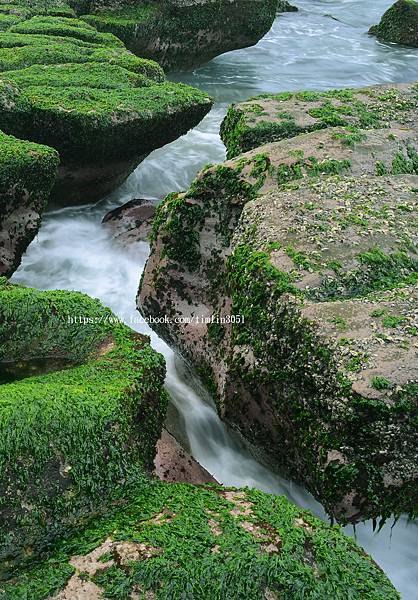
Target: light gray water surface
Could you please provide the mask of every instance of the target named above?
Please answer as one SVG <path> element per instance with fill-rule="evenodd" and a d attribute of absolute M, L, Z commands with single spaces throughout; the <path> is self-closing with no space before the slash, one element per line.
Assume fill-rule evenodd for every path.
<path fill-rule="evenodd" d="M 207 91 L 215 98 L 215 107 L 196 129 L 175 142 L 151 154 L 118 190 L 99 204 L 91 206 L 87 197 L 85 206 L 51 210 L 46 214 L 38 238 L 31 244 L 13 281 L 44 289 L 76 289 L 99 298 L 135 329 L 151 335 L 153 346 L 165 355 L 167 362 L 167 387 L 183 422 L 193 455 L 222 483 L 240 486 L 249 485 L 274 493 L 283 494 L 325 518 L 322 508 L 306 491 L 274 474 L 254 460 L 241 442 L 219 419 L 209 399 L 185 367 L 141 319 L 135 308 L 135 297 L 140 276 L 148 255 L 148 245 L 140 242 L 128 252 L 117 247 L 100 225 L 103 215 L 109 210 L 133 198 L 144 197 L 159 200 L 167 193 L 186 188 L 203 164 L 221 162 L 226 153 L 217 133 L 228 103 L 240 101 L 258 93 L 305 89 L 324 89 L 418 80 L 418 50 L 380 43 L 366 34 L 368 29 L 391 4 L 391 0 L 295 0 L 301 11 L 278 16 L 270 33 L 254 47 L 225 54 L 193 72 L 173 74 L 170 79 L 189 83 Z M 384 569 L 406 600 L 418 598 L 418 525 L 401 518 L 392 530 L 389 522 L 379 534 L 374 534 L 370 522 L 357 526 L 357 540 Z M 352 528 L 346 528 L 347 533 L 353 534 Z"/>

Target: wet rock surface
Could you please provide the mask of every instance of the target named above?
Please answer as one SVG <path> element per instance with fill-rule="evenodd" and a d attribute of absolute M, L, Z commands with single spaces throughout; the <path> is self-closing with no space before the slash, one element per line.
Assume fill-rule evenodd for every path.
<path fill-rule="evenodd" d="M 157 477 L 163 481 L 172 482 L 200 484 L 209 483 L 216 483 L 216 481 L 192 456 L 185 451 L 175 438 L 164 428 L 162 434 L 157 443 L 157 453 L 154 462 L 155 468 L 154 472 Z"/>
<path fill-rule="evenodd" d="M 128 245 L 140 241 L 147 241 L 152 227 L 152 223 L 156 208 L 154 204 L 147 200 L 141 199 L 135 199 L 107 213 L 103 219 L 102 223 L 116 241 L 124 245 Z"/>
<path fill-rule="evenodd" d="M 279 13 L 286 12 L 295 12 L 299 11 L 297 7 L 291 4 L 286 0 L 278 0 L 277 8 L 277 12 Z"/>

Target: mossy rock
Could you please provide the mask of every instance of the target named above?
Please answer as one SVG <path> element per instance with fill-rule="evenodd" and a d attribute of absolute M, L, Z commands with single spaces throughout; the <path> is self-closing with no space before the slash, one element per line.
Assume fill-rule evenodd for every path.
<path fill-rule="evenodd" d="M 242 153 L 267 143 L 290 138 L 302 133 L 338 126 L 350 127 L 346 140 L 347 145 L 354 143 L 364 129 L 406 126 L 414 127 L 418 115 L 417 84 L 400 84 L 398 85 L 382 85 L 359 89 L 332 90 L 327 92 L 305 91 L 261 95 L 230 107 L 221 127 L 221 137 L 227 148 L 228 158 L 232 158 Z"/>
<path fill-rule="evenodd" d="M 376 36 L 380 40 L 384 42 L 390 42 L 407 46 L 418 47 L 418 2 L 415 0 L 399 0 L 385 12 L 379 24 L 371 27 L 369 33 Z"/>
<path fill-rule="evenodd" d="M 0 132 L 0 275 L 9 275 L 16 269 L 20 262 L 20 257 L 36 234 L 40 224 L 42 213 L 47 203 L 51 189 L 55 181 L 58 164 L 58 155 L 56 151 L 48 147 L 17 139 Z M 0 105 L 9 101 L 13 101 L 14 89 L 11 85 L 8 89 L 3 88 L 0 93 Z"/>
<path fill-rule="evenodd" d="M 105 47 L 95 44 L 90 44 L 76 38 L 43 35 L 39 34 L 25 34 L 5 32 L 0 37 L 0 70 L 4 72 L 2 76 L 7 77 L 7 71 L 22 69 L 34 65 L 49 65 L 98 64 L 105 67 L 107 64 L 119 66 L 133 73 L 142 75 L 159 84 L 164 81 L 164 73 L 160 66 L 155 62 L 137 57 L 118 45 L 111 47 Z"/>
<path fill-rule="evenodd" d="M 110 46 L 123 47 L 123 42 L 113 35 L 99 32 L 93 27 L 78 19 L 69 17 L 45 16 L 34 16 L 34 17 L 10 28 L 9 31 L 15 33 L 41 35 L 47 35 L 74 38 L 92 44 L 97 44 L 103 46 Z"/>
<path fill-rule="evenodd" d="M 277 13 L 292 12 L 298 12 L 298 8 L 295 6 L 291 4 L 286 0 L 278 0 L 277 7 Z"/>
<path fill-rule="evenodd" d="M 290 503 L 286 498 L 269 495 L 255 490 L 238 490 L 213 486 L 198 486 L 153 482 L 145 489 L 132 493 L 130 499 L 79 531 L 78 535 L 56 545 L 47 560 L 26 571 L 17 571 L 11 581 L 3 585 L 0 594 L 1 600 L 62 600 L 66 598 L 128 598 L 177 599 L 187 597 L 191 599 L 207 600 L 226 598 L 233 600 L 294 599 L 310 597 L 344 599 L 396 600 L 399 595 L 381 570 L 368 555 L 336 527 L 329 527 L 311 514 Z"/>
<path fill-rule="evenodd" d="M 155 62 L 136 56 L 127 50 L 120 39 L 109 33 L 104 33 L 76 17 L 71 7 L 59 4 L 55 14 L 49 14 L 41 3 L 22 2 L 14 3 L 22 20 L 0 33 L 0 103 L 2 88 L 14 85 L 14 102 L 2 103 L 0 127 L 5 133 L 51 146 L 59 152 L 61 160 L 58 182 L 53 194 L 62 202 L 95 200 L 113 190 L 138 164 L 149 152 L 174 140 L 199 122 L 211 107 L 211 101 L 206 94 L 188 86 L 166 82 L 161 67 Z"/>
<path fill-rule="evenodd" d="M 166 69 L 173 70 L 191 68 L 203 63 L 222 53 L 255 44 L 271 27 L 276 14 L 277 0 L 193 0 L 189 1 L 177 0 L 144 2 L 91 2 L 89 9 L 90 13 L 80 17 L 100 31 L 113 33 L 121 39 L 129 49 L 138 55 L 156 60 Z"/>
<path fill-rule="evenodd" d="M 145 481 L 155 455 L 155 445 L 160 435 L 166 407 L 166 395 L 163 389 L 165 370 L 163 358 L 151 349 L 148 338 L 136 334 L 118 322 L 115 316 L 98 302 L 80 293 L 60 291 L 42 292 L 9 284 L 3 278 L 0 290 L 0 446 L 0 538 L 1 574 L 6 576 L 17 561 L 21 563 L 34 557 L 57 537 L 73 527 L 78 527 L 87 516 L 104 510 L 125 484 Z"/>
<path fill-rule="evenodd" d="M 185 194 L 172 194 L 156 209 L 150 254 L 141 285 L 139 307 L 145 316 L 171 316 L 171 326 L 155 325 L 158 333 L 192 363 L 216 399 L 219 413 L 270 459 L 270 463 L 281 472 L 307 486 L 333 516 L 344 523 L 408 512 L 412 517 L 418 513 L 417 480 L 418 467 L 417 416 L 416 324 L 414 314 L 418 268 L 415 220 L 418 162 L 416 133 L 408 129 L 363 129 L 352 139 L 350 129 L 328 128 L 260 147 L 222 165 L 205 169 Z M 378 321 L 370 314 L 380 306 L 387 318 Z"/>

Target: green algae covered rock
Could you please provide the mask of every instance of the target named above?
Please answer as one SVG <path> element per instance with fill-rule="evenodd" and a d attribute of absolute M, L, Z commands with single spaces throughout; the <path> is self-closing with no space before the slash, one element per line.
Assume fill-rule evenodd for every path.
<path fill-rule="evenodd" d="M 286 498 L 269 495 L 255 490 L 238 490 L 216 486 L 197 486 L 154 482 L 135 494 L 106 515 L 91 522 L 75 536 L 57 544 L 46 561 L 33 566 L 29 571 L 15 571 L 13 580 L 0 586 L 0 599 L 5 600 L 59 600 L 79 598 L 144 598 L 177 600 L 186 597 L 198 600 L 211 600 L 215 598 L 242 600 L 317 598 L 345 598 L 379 600 L 394 600 L 400 597 L 379 567 L 349 538 L 342 534 L 338 527 L 329 527 L 311 514 L 291 504 Z"/>
<path fill-rule="evenodd" d="M 278 0 L 277 7 L 277 11 L 278 13 L 289 12 L 297 12 L 299 9 L 295 6 L 291 4 L 286 0 Z"/>
<path fill-rule="evenodd" d="M 5 133 L 51 146 L 59 152 L 61 160 L 58 179 L 53 194 L 61 203 L 96 200 L 113 190 L 152 150 L 174 140 L 199 122 L 210 108 L 211 102 L 207 95 L 188 86 L 166 82 L 161 67 L 155 62 L 136 56 L 127 50 L 121 40 L 112 34 L 100 32 L 93 26 L 78 18 L 68 5 L 61 4 L 55 9 L 44 10 L 41 3 L 22 2 L 3 6 L 4 14 L 15 14 L 15 7 L 26 9 L 19 13 L 23 18 L 0 33 L 0 89 L 13 87 L 12 97 L 2 102 L 1 93 L 0 127 Z"/>
<path fill-rule="evenodd" d="M 18 139 L 4 134 L 0 131 L 0 275 L 7 275 L 12 273 L 19 264 L 21 256 L 38 231 L 42 213 L 45 207 L 56 176 L 58 164 L 58 153 L 51 148 Z M 12 85 L 7 88 L 0 88 L 0 105 L 12 100 L 14 91 Z"/>
<path fill-rule="evenodd" d="M 330 127 L 265 145 L 218 166 L 204 169 L 186 193 L 172 194 L 158 207 L 153 228 L 151 254 L 143 275 L 138 304 L 143 315 L 172 317 L 170 327 L 155 324 L 156 330 L 196 368 L 216 400 L 220 415 L 239 430 L 279 471 L 304 484 L 335 518 L 345 523 L 406 512 L 413 516 L 418 512 L 417 382 L 416 324 L 417 242 L 415 225 L 418 164 L 418 141 L 406 110 L 404 126 L 365 130 L 357 127 Z"/>
<path fill-rule="evenodd" d="M 2 280 L 0 290 L 0 572 L 5 576 L 17 560 L 21 562 L 43 550 L 50 541 L 71 527 L 78 526 L 87 515 L 103 510 L 121 487 L 133 481 L 141 482 L 152 467 L 156 442 L 160 435 L 166 406 L 166 397 L 163 388 L 165 370 L 163 358 L 150 348 L 148 339 L 133 332 L 118 322 L 115 316 L 97 301 L 78 293 L 59 291 L 44 292 L 12 285 Z"/>
<path fill-rule="evenodd" d="M 271 27 L 276 14 L 277 0 L 171 0 L 144 2 L 110 2 L 92 1 L 88 9 L 92 14 L 82 15 L 82 19 L 94 26 L 100 31 L 110 32 L 121 38 L 128 48 L 138 55 L 156 60 L 165 68 L 171 70 L 191 68 L 209 60 L 221 53 L 255 44 Z"/>
<path fill-rule="evenodd" d="M 390 42 L 407 46 L 418 47 L 418 2 L 415 0 L 398 0 L 395 4 L 386 11 L 379 24 L 371 27 L 369 33 L 376 36 L 380 40 L 384 42 Z"/>
<path fill-rule="evenodd" d="M 355 140 L 356 129 L 382 128 L 399 125 L 413 127 L 418 119 L 418 84 L 399 84 L 397 85 L 382 85 L 359 89 L 332 90 L 325 92 L 307 91 L 260 95 L 230 107 L 221 127 L 221 137 L 227 148 L 228 158 L 232 158 L 242 153 L 267 143 L 293 137 L 299 134 L 337 126 L 343 126 L 352 128 L 352 139 Z"/>

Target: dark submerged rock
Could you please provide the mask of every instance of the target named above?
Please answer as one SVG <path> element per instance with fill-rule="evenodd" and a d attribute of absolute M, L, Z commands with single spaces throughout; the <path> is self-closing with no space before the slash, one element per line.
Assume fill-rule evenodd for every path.
<path fill-rule="evenodd" d="M 295 6 L 291 4 L 286 0 L 278 0 L 277 8 L 277 12 L 279 13 L 290 12 L 297 12 L 299 9 Z"/>
<path fill-rule="evenodd" d="M 369 33 L 376 36 L 379 40 L 414 47 L 418 47 L 418 2 L 415 0 L 399 0 L 385 12 L 379 24 L 371 27 Z"/>

